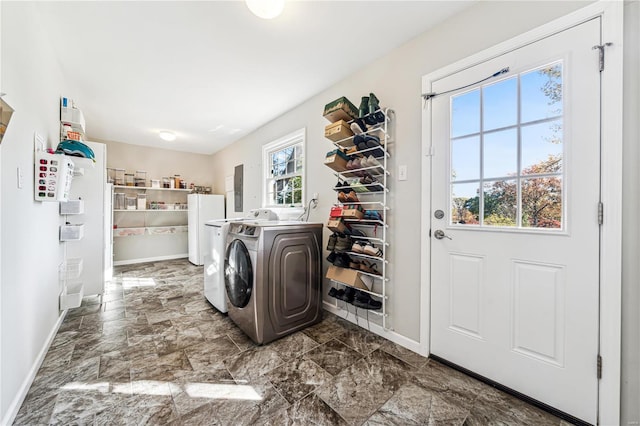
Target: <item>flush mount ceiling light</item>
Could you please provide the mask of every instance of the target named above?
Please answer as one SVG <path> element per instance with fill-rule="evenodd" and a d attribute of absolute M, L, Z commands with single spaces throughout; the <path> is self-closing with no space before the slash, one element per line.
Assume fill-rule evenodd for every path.
<path fill-rule="evenodd" d="M 160 138 L 166 141 L 174 141 L 176 138 L 176 134 L 170 131 L 160 131 L 159 134 Z"/>
<path fill-rule="evenodd" d="M 278 16 L 283 12 L 285 0 L 245 0 L 246 4 L 250 11 L 260 18 L 267 19 L 272 19 Z"/>

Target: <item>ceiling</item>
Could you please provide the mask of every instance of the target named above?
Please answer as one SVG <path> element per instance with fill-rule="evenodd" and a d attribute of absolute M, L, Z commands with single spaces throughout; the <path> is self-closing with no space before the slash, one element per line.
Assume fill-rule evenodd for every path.
<path fill-rule="evenodd" d="M 242 1 L 39 2 L 37 10 L 72 92 L 63 94 L 72 98 L 83 111 L 87 122 L 87 135 L 94 140 L 114 141 L 211 155 L 349 75 L 368 63 L 470 5 L 472 1 L 287 1 L 283 14 L 274 20 L 264 20 L 253 15 Z M 174 142 L 163 141 L 157 136 L 160 130 L 171 130 L 178 136 Z"/>

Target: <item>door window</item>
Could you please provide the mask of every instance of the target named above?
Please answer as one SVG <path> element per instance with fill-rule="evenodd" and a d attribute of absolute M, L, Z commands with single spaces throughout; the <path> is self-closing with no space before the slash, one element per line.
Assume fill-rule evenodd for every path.
<path fill-rule="evenodd" d="M 559 230 L 565 229 L 563 194 L 564 173 L 563 160 L 564 153 L 563 134 L 563 65 L 561 60 L 538 68 L 528 70 L 510 78 L 488 84 L 451 97 L 450 112 L 450 219 L 453 226 L 497 227 L 525 229 L 541 228 Z"/>

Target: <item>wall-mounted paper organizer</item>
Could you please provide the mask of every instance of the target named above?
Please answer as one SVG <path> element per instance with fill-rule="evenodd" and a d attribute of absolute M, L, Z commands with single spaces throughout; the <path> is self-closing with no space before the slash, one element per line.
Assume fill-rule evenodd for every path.
<path fill-rule="evenodd" d="M 84 235 L 84 224 L 66 224 L 60 226 L 60 236 L 59 241 L 77 241 L 82 239 Z"/>
<path fill-rule="evenodd" d="M 60 215 L 75 215 L 84 213 L 84 201 L 80 199 L 76 200 L 71 200 L 64 202 L 60 202 Z"/>
<path fill-rule="evenodd" d="M 34 196 L 36 201 L 67 201 L 69 196 L 73 176 L 74 164 L 69 158 L 64 155 L 58 154 L 51 154 L 44 152 L 37 152 L 34 168 Z"/>
<path fill-rule="evenodd" d="M 69 258 L 64 261 L 59 267 L 59 280 L 67 282 L 65 281 L 76 279 L 81 275 L 83 267 L 83 258 Z"/>

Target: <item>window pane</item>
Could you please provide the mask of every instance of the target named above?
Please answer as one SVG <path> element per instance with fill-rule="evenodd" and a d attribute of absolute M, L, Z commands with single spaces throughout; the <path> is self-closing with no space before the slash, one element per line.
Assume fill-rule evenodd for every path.
<path fill-rule="evenodd" d="M 484 136 L 484 153 L 483 162 L 484 169 L 483 178 L 492 178 L 514 176 L 517 174 L 517 128 L 486 134 Z"/>
<path fill-rule="evenodd" d="M 296 203 L 298 204 L 302 202 L 302 191 L 300 190 L 295 190 L 293 194 L 294 203 Z"/>
<path fill-rule="evenodd" d="M 493 129 L 516 125 L 517 123 L 517 78 L 515 77 L 493 84 L 483 87 L 483 130 L 488 131 Z"/>
<path fill-rule="evenodd" d="M 301 176 L 296 176 L 292 178 L 293 188 L 297 189 L 301 189 L 302 187 L 302 180 Z"/>
<path fill-rule="evenodd" d="M 303 161 L 301 160 L 297 160 L 296 163 L 296 172 L 298 173 L 302 171 L 303 165 Z"/>
<path fill-rule="evenodd" d="M 488 182 L 484 184 L 484 212 L 483 225 L 494 226 L 517 226 L 517 180 L 499 180 L 501 181 Z"/>
<path fill-rule="evenodd" d="M 455 184 L 451 185 L 452 190 L 451 195 L 452 204 L 451 207 L 451 224 L 479 224 L 479 212 L 478 183 L 466 183 L 464 184 Z"/>
<path fill-rule="evenodd" d="M 561 177 L 548 177 L 546 178 L 540 178 L 524 179 L 522 182 L 522 226 L 533 228 L 562 228 L 562 181 Z"/>
<path fill-rule="evenodd" d="M 528 126 L 521 127 L 522 149 L 522 175 L 530 174 L 562 172 L 562 166 L 563 145 L 562 136 L 562 120 L 556 120 L 552 121 Z"/>
<path fill-rule="evenodd" d="M 458 95 L 451 97 L 451 137 L 457 137 L 479 132 L 480 130 L 480 89 Z"/>
<path fill-rule="evenodd" d="M 469 138 L 458 139 L 451 142 L 451 180 L 455 181 L 476 179 L 480 179 L 480 140 L 479 136 L 467 137 Z"/>
<path fill-rule="evenodd" d="M 547 67 L 529 72 L 521 75 L 521 122 L 523 123 L 562 115 L 563 111 L 563 105 L 562 101 L 563 91 L 562 63 L 557 63 Z"/>
<path fill-rule="evenodd" d="M 288 161 L 286 167 L 286 173 L 289 174 L 294 173 L 295 169 L 295 160 L 290 160 L 292 161 Z"/>

